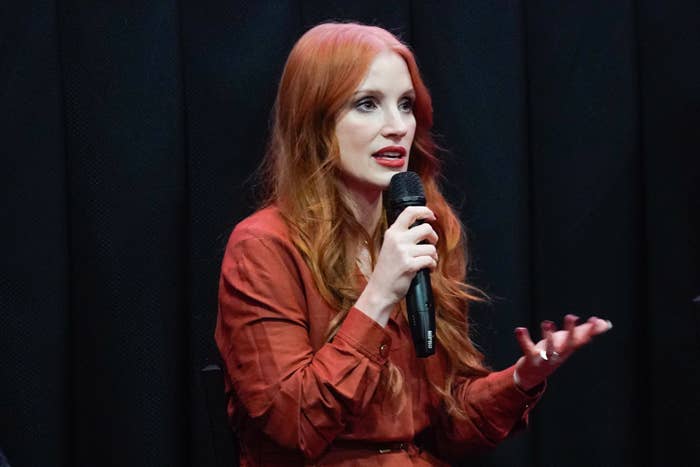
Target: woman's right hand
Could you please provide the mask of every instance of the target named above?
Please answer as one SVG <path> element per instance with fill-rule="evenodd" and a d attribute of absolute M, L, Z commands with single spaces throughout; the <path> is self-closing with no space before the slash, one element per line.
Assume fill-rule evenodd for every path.
<path fill-rule="evenodd" d="M 413 226 L 419 220 L 432 221 L 436 220 L 434 213 L 426 206 L 408 206 L 385 232 L 383 243 L 374 269 L 369 277 L 367 285 L 355 304 L 356 307 L 384 327 L 396 303 L 405 297 L 411 282 L 417 272 L 425 268 L 433 270 L 437 267 L 437 250 L 435 246 L 439 237 L 428 222 Z"/>

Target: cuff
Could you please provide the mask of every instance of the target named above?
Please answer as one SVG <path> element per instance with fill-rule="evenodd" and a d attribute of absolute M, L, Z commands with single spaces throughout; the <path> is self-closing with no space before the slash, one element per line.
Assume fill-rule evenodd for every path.
<path fill-rule="evenodd" d="M 336 339 L 339 338 L 356 348 L 363 354 L 377 363 L 381 365 L 385 364 L 389 356 L 391 345 L 391 338 L 384 328 L 357 308 L 352 307 L 345 318 L 336 335 Z"/>
<path fill-rule="evenodd" d="M 532 410 L 543 394 L 546 388 L 546 381 L 529 391 L 524 391 L 515 384 L 514 378 L 515 364 L 507 369 L 489 374 L 486 378 L 489 380 L 493 402 L 496 407 L 500 407 L 500 411 L 515 417 L 520 413 L 522 422 L 527 423 L 528 414 Z"/>

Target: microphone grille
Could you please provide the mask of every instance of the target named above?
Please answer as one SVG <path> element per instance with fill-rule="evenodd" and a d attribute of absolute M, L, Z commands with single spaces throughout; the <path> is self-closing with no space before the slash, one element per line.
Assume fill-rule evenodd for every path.
<path fill-rule="evenodd" d="M 423 186 L 419 175 L 411 171 L 396 173 L 390 180 L 389 191 L 389 199 L 393 202 L 401 202 L 401 200 L 408 198 L 425 198 Z"/>

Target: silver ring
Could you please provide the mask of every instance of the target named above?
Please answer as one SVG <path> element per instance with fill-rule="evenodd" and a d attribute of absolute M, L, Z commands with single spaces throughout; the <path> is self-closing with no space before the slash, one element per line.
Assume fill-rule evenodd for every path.
<path fill-rule="evenodd" d="M 546 361 L 550 361 L 554 362 L 558 360 L 560 358 L 560 354 L 558 352 L 554 351 L 550 351 L 540 350 L 539 354 L 542 359 Z"/>

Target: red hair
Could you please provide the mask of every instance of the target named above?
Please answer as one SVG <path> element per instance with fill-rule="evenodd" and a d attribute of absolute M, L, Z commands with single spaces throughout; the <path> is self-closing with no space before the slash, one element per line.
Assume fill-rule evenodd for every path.
<path fill-rule="evenodd" d="M 486 374 L 482 356 L 469 339 L 467 314 L 469 301 L 478 299 L 477 291 L 464 282 L 466 273 L 466 246 L 461 223 L 440 192 L 437 181 L 440 166 L 431 132 L 433 117 L 430 94 L 421 77 L 414 56 L 407 46 L 389 32 L 378 27 L 355 24 L 326 23 L 312 28 L 301 37 L 290 53 L 280 81 L 275 107 L 271 139 L 263 167 L 267 193 L 266 204 L 276 203 L 290 228 L 292 239 L 312 271 L 317 287 L 326 300 L 340 310 L 329 330 L 330 340 L 360 293 L 352 285 L 357 247 L 362 240 L 370 244 L 373 262 L 387 226 L 385 217 L 374 232 L 365 232 L 344 202 L 338 187 L 337 166 L 339 151 L 335 135 L 335 124 L 351 97 L 363 80 L 377 53 L 389 50 L 401 56 L 406 62 L 415 93 L 414 110 L 416 130 L 410 156 L 409 168 L 422 178 L 428 204 L 438 219 L 433 225 L 441 241 L 437 245 L 440 262 L 431 276 L 436 307 L 438 344 L 446 353 L 449 366 L 446 381 L 433 385 L 442 396 L 448 410 L 463 417 L 451 392 L 452 383 L 457 375 L 473 376 Z M 398 393 L 401 380 L 395 371 L 387 376 L 386 384 Z"/>

